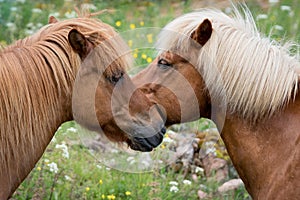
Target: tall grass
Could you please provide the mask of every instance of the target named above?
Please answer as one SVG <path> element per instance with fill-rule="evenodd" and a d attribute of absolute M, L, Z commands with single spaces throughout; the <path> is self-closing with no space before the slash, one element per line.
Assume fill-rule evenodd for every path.
<path fill-rule="evenodd" d="M 20 200 L 31 199 L 141 199 L 183 199 L 197 199 L 197 191 L 201 189 L 209 194 L 209 199 L 249 199 L 249 195 L 242 187 L 235 191 L 220 195 L 216 191 L 220 183 L 208 179 L 202 174 L 184 176 L 182 173 L 174 172 L 168 168 L 160 168 L 154 171 L 145 173 L 127 173 L 110 168 L 97 160 L 82 143 L 82 139 L 74 122 L 67 122 L 61 126 L 41 159 L 25 181 L 21 185 L 12 198 Z M 98 16 L 105 22 L 115 27 L 126 39 L 136 60 L 136 65 L 140 67 L 129 70 L 132 74 L 152 61 L 155 55 L 154 50 L 150 48 L 143 48 L 146 42 L 150 47 L 155 41 L 155 29 L 151 32 L 142 32 L 144 39 L 139 39 L 140 35 L 133 35 L 133 38 L 127 37 L 131 30 L 148 27 L 162 27 L 179 14 L 193 10 L 193 1 L 181 1 L 177 0 L 171 1 L 137 1 L 133 2 L 129 0 L 111 1 L 88 0 L 84 1 L 64 1 L 56 0 L 52 1 L 44 0 L 37 1 L 21 0 L 0 0 L 0 45 L 5 46 L 20 38 L 30 35 L 42 26 L 46 24 L 50 15 L 62 19 L 75 17 L 74 6 L 79 6 L 82 2 L 93 11 L 104 9 L 109 9 L 108 13 Z M 292 40 L 299 44 L 300 36 L 299 26 L 300 14 L 299 0 L 283 0 L 277 3 L 274 0 L 266 3 L 266 8 L 262 9 L 256 1 L 247 1 L 262 32 L 279 41 Z M 202 119 L 196 122 L 184 125 L 193 129 L 204 130 L 213 126 L 210 122 Z M 218 153 L 219 157 L 224 157 L 224 153 Z M 234 172 L 228 178 L 237 176 Z"/>

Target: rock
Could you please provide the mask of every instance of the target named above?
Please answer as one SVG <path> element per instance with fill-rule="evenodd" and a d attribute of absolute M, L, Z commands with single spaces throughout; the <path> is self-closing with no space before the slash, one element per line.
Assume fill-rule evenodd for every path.
<path fill-rule="evenodd" d="M 234 190 L 238 188 L 244 184 L 241 179 L 234 179 L 230 180 L 221 185 L 218 189 L 219 194 L 220 193 L 224 193 L 228 191 Z"/>
<path fill-rule="evenodd" d="M 208 177 L 212 177 L 214 174 L 214 179 L 215 177 L 216 181 L 220 182 L 226 179 L 228 175 L 228 168 L 227 161 L 223 159 L 217 158 L 214 155 L 210 154 L 209 154 L 205 157 L 204 157 L 202 161 L 206 176 Z"/>
<path fill-rule="evenodd" d="M 208 196 L 207 193 L 203 192 L 202 190 L 198 190 L 197 194 L 199 199 L 204 199 Z"/>

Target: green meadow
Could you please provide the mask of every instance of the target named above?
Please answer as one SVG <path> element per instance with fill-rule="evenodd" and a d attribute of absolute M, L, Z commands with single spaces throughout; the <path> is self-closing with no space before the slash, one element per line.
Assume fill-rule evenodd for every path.
<path fill-rule="evenodd" d="M 27 178 L 13 195 L 12 199 L 16 200 L 39 199 L 60 200 L 67 199 L 97 199 L 116 200 L 120 199 L 129 200 L 165 200 L 174 199 L 179 200 L 198 199 L 198 191 L 200 190 L 208 194 L 207 199 L 251 199 L 243 186 L 233 191 L 220 194 L 216 191 L 222 183 L 207 177 L 201 170 L 197 173 L 191 172 L 186 173 L 182 170 L 174 170 L 170 167 L 171 163 L 148 170 L 130 171 L 130 165 L 135 165 L 126 153 L 123 158 L 119 155 L 115 158 L 122 167 L 116 167 L 103 159 L 113 159 L 114 154 L 104 155 L 102 159 L 100 155 L 86 147 L 84 140 L 86 131 L 78 127 L 73 121 L 63 124 L 57 131 L 53 139 L 40 160 Z M 148 1 L 140 0 L 136 1 L 126 0 L 114 1 L 94 0 L 66 1 L 56 0 L 51 1 L 47 0 L 0 0 L 0 45 L 4 47 L 12 43 L 16 40 L 32 34 L 40 28 L 48 23 L 48 16 L 54 16 L 60 20 L 76 17 L 75 6 L 79 8 L 82 4 L 92 12 L 108 9 L 107 11 L 97 17 L 114 27 L 122 36 L 132 49 L 131 53 L 135 59 L 135 67 L 129 69 L 129 73 L 133 74 L 153 61 L 155 54 L 153 47 L 158 31 L 177 16 L 192 11 L 197 8 L 195 3 L 200 1 L 184 0 L 162 1 L 156 0 Z M 293 41 L 299 44 L 300 38 L 300 13 L 299 0 L 282 0 L 256 1 L 245 1 L 252 12 L 261 32 L 279 42 L 284 41 Z M 204 131 L 215 126 L 204 118 L 195 122 L 171 127 L 167 133 L 175 133 L 180 134 L 183 129 L 193 133 Z M 216 146 L 215 153 L 217 157 L 227 160 L 229 168 L 227 180 L 238 177 L 226 153 Z M 169 150 L 164 144 L 158 147 L 156 156 L 162 155 Z M 230 8 L 219 1 L 214 6 L 219 7 L 225 11 L 230 13 Z M 222 141 L 215 144 L 222 147 Z M 96 134 L 90 134 L 91 138 Z M 295 47 L 295 52 L 299 50 Z"/>

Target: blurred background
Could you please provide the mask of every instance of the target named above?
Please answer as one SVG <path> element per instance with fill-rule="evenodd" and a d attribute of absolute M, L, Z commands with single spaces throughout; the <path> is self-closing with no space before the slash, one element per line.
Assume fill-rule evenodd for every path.
<path fill-rule="evenodd" d="M 196 122 L 173 126 L 169 128 L 162 144 L 155 151 L 148 155 L 149 163 L 154 159 L 161 161 L 164 165 L 143 170 L 138 170 L 134 173 L 124 172 L 137 165 L 140 154 L 125 154 L 121 156 L 120 151 L 113 146 L 104 142 L 101 138 L 89 133 L 77 126 L 75 122 L 67 122 L 59 128 L 44 155 L 28 177 L 15 193 L 12 199 L 106 199 L 110 200 L 119 199 L 147 199 L 151 200 L 184 199 L 251 199 L 245 189 L 233 167 L 225 148 L 213 123 L 206 119 L 201 119 Z M 132 49 L 132 54 L 137 64 L 128 73 L 133 74 L 150 63 L 156 57 L 154 48 L 143 48 L 147 42 L 147 47 L 155 43 L 156 32 L 146 31 L 142 32 L 144 40 L 139 40 L 140 35 L 133 35 L 141 32 L 133 30 L 150 27 L 162 28 L 173 19 L 182 14 L 205 7 L 213 7 L 221 9 L 228 14 L 231 10 L 229 1 L 217 0 L 206 1 L 202 0 L 183 0 L 161 1 L 157 0 L 149 1 L 139 0 L 135 1 L 127 0 L 114 1 L 92 0 L 73 1 L 69 0 L 0 0 L 0 45 L 4 47 L 19 39 L 29 36 L 48 23 L 49 16 L 54 16 L 60 20 L 77 17 L 74 7 L 89 9 L 93 13 L 107 8 L 109 11 L 96 17 L 112 26 L 121 34 Z M 299 22 L 300 18 L 299 6 L 300 0 L 250 0 L 246 2 L 252 12 L 261 33 L 278 41 L 293 41 L 299 44 L 300 36 Z M 160 156 L 171 152 L 175 156 L 172 161 L 164 163 L 164 158 Z M 83 142 L 85 135 L 91 135 L 92 139 L 87 142 Z M 233 187 L 228 188 L 224 187 L 225 182 Z M 134 33 L 127 37 L 126 33 Z M 117 161 L 118 165 L 110 164 Z M 120 164 L 125 170 L 119 169 Z M 143 160 L 147 166 L 147 160 Z"/>

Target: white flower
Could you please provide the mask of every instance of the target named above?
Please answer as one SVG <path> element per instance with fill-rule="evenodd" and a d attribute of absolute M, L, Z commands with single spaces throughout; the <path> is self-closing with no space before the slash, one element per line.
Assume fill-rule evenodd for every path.
<path fill-rule="evenodd" d="M 96 166 L 98 169 L 102 169 L 102 166 L 101 165 L 97 165 Z"/>
<path fill-rule="evenodd" d="M 268 15 L 264 14 L 259 14 L 258 16 L 257 14 L 256 20 L 265 19 L 269 18 L 268 17 Z"/>
<path fill-rule="evenodd" d="M 64 176 L 67 181 L 72 181 L 71 177 L 70 177 L 67 175 Z"/>
<path fill-rule="evenodd" d="M 200 167 L 197 166 L 195 169 L 195 173 L 203 173 L 204 171 L 204 169 Z"/>
<path fill-rule="evenodd" d="M 25 3 L 26 0 L 16 0 L 16 2 Z"/>
<path fill-rule="evenodd" d="M 178 182 L 174 181 L 170 181 L 169 184 L 174 186 L 178 186 Z"/>
<path fill-rule="evenodd" d="M 285 29 L 281 26 L 279 25 L 274 25 L 274 27 L 275 29 L 281 31 Z"/>
<path fill-rule="evenodd" d="M 77 131 L 77 129 L 73 127 L 70 127 L 66 130 L 68 131 L 76 133 Z"/>
<path fill-rule="evenodd" d="M 65 17 L 68 18 L 75 18 L 76 16 L 76 15 L 75 11 L 71 11 L 73 12 L 69 12 L 65 13 Z"/>
<path fill-rule="evenodd" d="M 49 168 L 50 171 L 55 173 L 55 175 L 58 171 L 58 168 L 56 163 L 54 162 L 52 162 L 48 164 Z"/>
<path fill-rule="evenodd" d="M 286 5 L 283 5 L 280 7 L 282 11 L 291 11 L 291 7 Z"/>
<path fill-rule="evenodd" d="M 17 7 L 11 7 L 10 9 L 12 12 L 17 11 Z"/>
<path fill-rule="evenodd" d="M 177 193 L 179 190 L 177 186 L 173 185 L 170 187 L 170 192 L 172 192 Z"/>
<path fill-rule="evenodd" d="M 32 11 L 34 13 L 42 13 L 42 10 L 38 8 L 33 8 Z"/>
<path fill-rule="evenodd" d="M 192 182 L 189 180 L 183 180 L 183 184 L 186 185 L 191 185 Z"/>
<path fill-rule="evenodd" d="M 98 8 L 94 5 L 89 3 L 86 3 L 81 5 L 82 7 L 82 9 L 95 10 Z"/>
<path fill-rule="evenodd" d="M 63 153 L 62 152 L 62 156 L 68 159 L 69 158 L 69 154 L 67 145 L 63 142 L 62 142 L 61 146 L 60 144 L 56 144 L 55 148 L 60 149 L 62 149 Z"/>
<path fill-rule="evenodd" d="M 271 4 L 274 4 L 279 2 L 279 0 L 269 0 L 270 5 Z"/>

